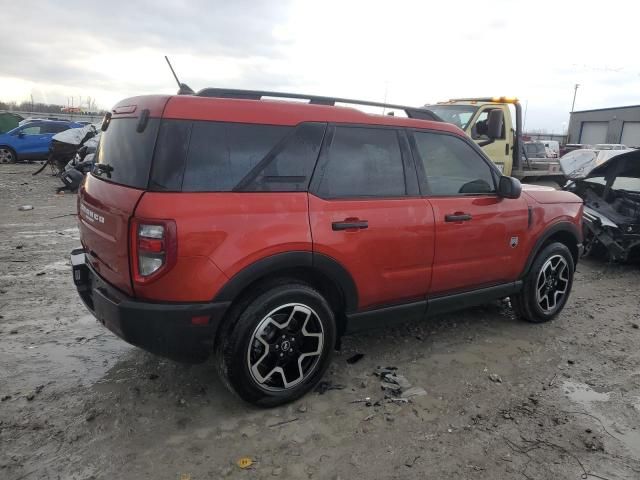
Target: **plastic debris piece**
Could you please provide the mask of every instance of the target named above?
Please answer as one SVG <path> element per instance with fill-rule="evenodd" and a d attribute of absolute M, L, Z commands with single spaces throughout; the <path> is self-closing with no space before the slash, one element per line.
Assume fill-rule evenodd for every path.
<path fill-rule="evenodd" d="M 17 210 L 22 211 L 27 211 L 32 210 L 35 208 L 31 205 L 23 205 L 17 208 L 19 209 Z"/>
<path fill-rule="evenodd" d="M 240 468 L 242 469 L 246 469 L 252 466 L 254 462 L 253 461 L 250 457 L 241 457 L 236 461 L 236 465 Z"/>

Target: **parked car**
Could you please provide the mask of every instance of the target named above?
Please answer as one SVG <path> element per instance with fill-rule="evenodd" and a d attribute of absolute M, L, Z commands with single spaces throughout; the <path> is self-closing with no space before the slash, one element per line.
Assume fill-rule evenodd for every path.
<path fill-rule="evenodd" d="M 52 138 L 55 134 L 71 128 L 77 128 L 83 126 L 74 122 L 46 120 L 34 120 L 15 128 L 4 134 L 0 135 L 0 163 L 12 163 L 18 161 L 43 159 L 47 157 Z"/>
<path fill-rule="evenodd" d="M 615 261 L 625 261 L 633 259 L 640 259 L 640 150 L 629 149 L 623 152 L 615 151 L 600 153 L 620 153 L 610 156 L 600 164 L 587 171 L 579 170 L 572 175 L 573 179 L 566 188 L 584 199 L 585 204 L 583 218 L 585 249 L 587 253 L 598 252 L 605 253 L 608 258 Z"/>
<path fill-rule="evenodd" d="M 112 332 L 134 345 L 178 360 L 201 361 L 214 353 L 221 377 L 244 401 L 269 407 L 301 397 L 318 383 L 329 364 L 332 352 L 343 334 L 510 297 L 516 314 L 534 323 L 549 321 L 560 313 L 568 299 L 581 243 L 582 200 L 571 193 L 538 186 L 521 186 L 518 180 L 503 175 L 483 152 L 459 127 L 440 121 L 428 110 L 403 106 L 409 118 L 372 114 L 333 105 L 344 100 L 308 96 L 309 103 L 266 100 L 262 97 L 288 98 L 288 94 L 207 89 L 193 95 L 133 97 L 120 102 L 105 119 L 93 169 L 79 190 L 78 215 L 82 247 L 72 252 L 73 277 L 83 304 Z"/>

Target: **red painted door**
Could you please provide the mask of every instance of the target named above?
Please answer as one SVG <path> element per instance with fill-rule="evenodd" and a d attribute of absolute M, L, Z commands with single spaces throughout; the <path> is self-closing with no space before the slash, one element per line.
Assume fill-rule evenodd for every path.
<path fill-rule="evenodd" d="M 462 291 L 512 281 L 516 279 L 522 264 L 520 259 L 525 252 L 528 224 L 528 206 L 525 198 L 513 199 L 500 198 L 496 192 L 499 173 L 468 139 L 459 136 L 434 132 L 414 131 L 410 137 L 422 190 L 433 210 L 435 223 L 435 251 L 430 296 L 451 292 Z"/>
<path fill-rule="evenodd" d="M 354 279 L 358 292 L 358 308 L 365 309 L 374 306 L 424 299 L 428 288 L 433 258 L 434 236 L 433 214 L 431 208 L 420 198 L 386 200 L 325 200 L 309 194 L 309 208 L 314 251 L 330 256 L 344 266 Z M 350 226 L 349 222 L 354 228 L 339 229 Z"/>
<path fill-rule="evenodd" d="M 358 306 L 360 310 L 378 306 L 424 299 L 429 287 L 434 249 L 434 224 L 432 208 L 420 197 L 414 168 L 411 163 L 409 145 L 404 132 L 389 128 L 359 127 L 338 125 L 329 127 L 312 182 L 309 197 L 309 214 L 314 252 L 328 255 L 343 265 L 355 281 L 358 292 Z"/>
<path fill-rule="evenodd" d="M 429 199 L 433 208 L 436 228 L 435 253 L 431 294 L 466 290 L 515 280 L 520 268 L 521 262 L 515 260 L 522 254 L 527 233 L 528 217 L 527 201 L 522 198 L 513 200 L 481 195 L 482 196 L 434 197 Z"/>

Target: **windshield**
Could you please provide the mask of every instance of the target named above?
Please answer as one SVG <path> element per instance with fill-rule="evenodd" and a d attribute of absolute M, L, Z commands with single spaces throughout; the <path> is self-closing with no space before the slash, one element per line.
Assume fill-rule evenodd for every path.
<path fill-rule="evenodd" d="M 435 105 L 425 105 L 425 108 L 430 110 L 444 120 L 445 122 L 452 123 L 464 130 L 467 126 L 479 107 L 467 105 L 443 105 L 437 104 Z"/>

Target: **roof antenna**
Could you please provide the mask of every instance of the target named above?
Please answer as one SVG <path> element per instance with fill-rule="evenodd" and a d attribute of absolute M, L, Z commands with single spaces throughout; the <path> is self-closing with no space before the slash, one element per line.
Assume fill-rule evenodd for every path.
<path fill-rule="evenodd" d="M 180 82 L 167 56 L 165 54 L 165 59 L 179 87 L 178 94 L 179 95 L 192 95 L 196 93 L 186 84 Z"/>

